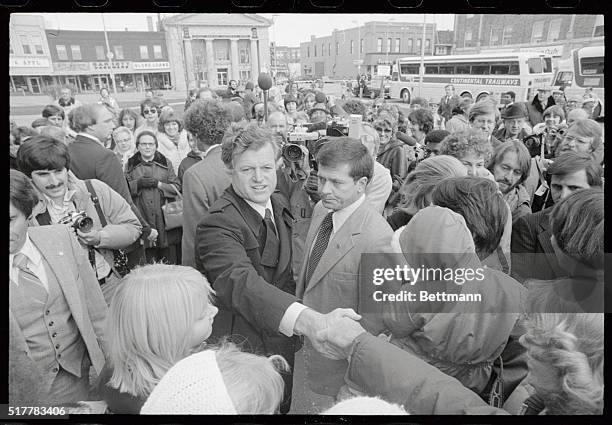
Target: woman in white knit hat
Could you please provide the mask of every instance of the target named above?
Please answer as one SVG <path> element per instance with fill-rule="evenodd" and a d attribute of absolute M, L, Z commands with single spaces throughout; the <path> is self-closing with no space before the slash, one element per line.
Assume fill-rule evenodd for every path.
<path fill-rule="evenodd" d="M 138 414 L 147 397 L 170 368 L 189 355 L 200 350 L 211 333 L 213 320 L 218 310 L 210 300 L 214 293 L 205 277 L 191 267 L 160 264 L 151 264 L 135 269 L 125 277 L 111 301 L 106 330 L 108 344 L 106 365 L 100 375 L 99 392 L 112 413 L 129 414 Z"/>

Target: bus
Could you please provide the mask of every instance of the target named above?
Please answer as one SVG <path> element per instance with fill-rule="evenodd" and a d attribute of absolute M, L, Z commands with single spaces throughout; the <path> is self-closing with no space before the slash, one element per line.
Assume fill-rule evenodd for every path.
<path fill-rule="evenodd" d="M 570 57 L 567 59 L 557 61 L 557 69 L 554 81 L 553 86 L 564 87 L 566 97 L 574 96 L 583 97 L 588 90 L 600 100 L 600 106 L 602 109 L 599 114 L 603 116 L 604 94 L 604 46 L 599 46 L 585 47 L 572 50 Z"/>
<path fill-rule="evenodd" d="M 451 83 L 455 88 L 455 93 L 462 97 L 469 97 L 477 101 L 487 94 L 496 100 L 501 108 L 500 98 L 502 92 L 511 91 L 516 92 L 516 102 L 527 101 L 532 97 L 534 89 L 540 86 L 551 86 L 554 75 L 552 64 L 552 57 L 538 53 L 528 52 L 502 53 L 482 53 L 470 55 L 430 56 L 423 58 L 424 68 L 422 89 L 419 94 L 419 72 L 421 57 L 407 57 L 398 59 L 394 65 L 390 85 L 390 95 L 392 99 L 399 99 L 408 104 L 413 96 L 417 96 L 438 101 L 445 94 L 444 87 Z"/>

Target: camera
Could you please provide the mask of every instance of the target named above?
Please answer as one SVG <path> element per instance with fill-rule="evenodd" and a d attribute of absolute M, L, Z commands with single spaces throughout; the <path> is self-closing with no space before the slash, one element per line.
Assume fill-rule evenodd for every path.
<path fill-rule="evenodd" d="M 91 231 L 93 227 L 93 221 L 83 210 L 78 212 L 72 212 L 67 215 L 59 220 L 59 223 L 64 224 L 68 224 L 76 230 L 79 230 L 84 233 L 87 233 Z"/>
<path fill-rule="evenodd" d="M 349 123 L 348 119 L 343 119 L 337 118 L 327 123 L 326 134 L 328 136 L 336 137 L 349 136 Z"/>

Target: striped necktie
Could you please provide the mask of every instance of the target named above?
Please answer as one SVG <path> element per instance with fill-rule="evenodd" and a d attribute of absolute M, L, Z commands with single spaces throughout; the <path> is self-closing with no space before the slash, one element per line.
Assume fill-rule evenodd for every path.
<path fill-rule="evenodd" d="M 322 222 L 313 248 L 309 260 L 306 278 L 306 284 L 308 284 L 323 254 L 327 247 L 333 228 L 332 212 L 329 212 L 324 218 Z"/>
<path fill-rule="evenodd" d="M 19 269 L 18 278 L 18 284 L 23 288 L 31 291 L 35 297 L 42 301 L 47 301 L 48 293 L 42 282 L 28 267 L 29 259 L 22 252 L 16 254 L 13 260 L 13 264 Z"/>

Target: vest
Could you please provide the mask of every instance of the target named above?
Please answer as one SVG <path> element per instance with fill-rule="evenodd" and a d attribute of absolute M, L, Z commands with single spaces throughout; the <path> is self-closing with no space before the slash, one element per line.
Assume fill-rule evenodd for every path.
<path fill-rule="evenodd" d="M 44 288 L 39 291 L 33 290 L 11 282 L 9 291 L 10 301 L 10 307 L 26 340 L 32 360 L 38 365 L 42 374 L 46 378 L 46 382 L 42 383 L 48 391 L 59 371 L 59 367 L 76 376 L 81 378 L 81 366 L 86 347 L 60 286 L 53 272 L 43 257 L 43 262 L 48 280 L 48 295 L 44 296 Z"/>

